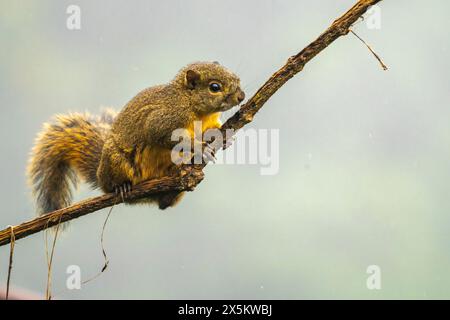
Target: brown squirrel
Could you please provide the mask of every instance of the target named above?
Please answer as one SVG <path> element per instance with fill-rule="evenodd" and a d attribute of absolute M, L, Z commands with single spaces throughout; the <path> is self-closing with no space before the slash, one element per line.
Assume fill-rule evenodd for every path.
<path fill-rule="evenodd" d="M 43 131 L 39 134 L 32 152 L 28 169 L 28 177 L 33 190 L 39 215 L 50 212 L 70 205 L 72 196 L 71 184 L 76 186 L 79 176 L 93 188 L 100 188 L 105 192 L 114 192 L 123 194 L 131 190 L 132 186 L 142 181 L 168 175 L 178 168 L 171 160 L 171 149 L 179 142 L 171 140 L 172 132 L 183 127 L 193 137 L 193 121 L 202 121 L 202 133 L 208 129 L 221 127 L 220 113 L 238 105 L 246 97 L 240 86 L 240 79 L 230 71 L 216 62 L 196 62 L 183 68 L 170 83 L 145 89 L 136 95 L 118 114 L 111 110 L 106 110 L 99 116 L 80 114 L 58 115 L 54 123 L 45 124 Z M 156 202 L 161 210 L 175 205 L 184 193 L 168 192 L 145 200 L 144 202 Z"/>

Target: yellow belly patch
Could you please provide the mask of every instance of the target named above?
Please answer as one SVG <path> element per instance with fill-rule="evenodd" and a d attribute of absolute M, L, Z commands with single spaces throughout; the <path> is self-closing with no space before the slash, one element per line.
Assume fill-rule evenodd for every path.
<path fill-rule="evenodd" d="M 175 165 L 171 159 L 171 149 L 167 149 L 160 147 L 155 146 L 151 147 L 147 147 L 142 150 L 137 150 L 134 164 L 138 172 L 133 172 L 131 179 L 132 183 L 135 184 L 146 180 L 158 178 L 169 175 Z M 216 113 L 198 118 L 197 121 L 202 121 L 202 133 L 209 129 L 221 127 L 220 113 Z M 193 138 L 194 135 L 194 122 L 187 127 L 187 129 Z"/>
<path fill-rule="evenodd" d="M 222 124 L 220 120 L 220 116 L 221 114 L 222 113 L 219 112 L 200 117 L 194 121 L 201 121 L 202 127 L 202 132 L 203 134 L 206 130 L 211 129 L 220 128 Z M 189 132 L 192 138 L 194 137 L 194 122 L 192 122 L 188 127 L 187 129 Z"/>

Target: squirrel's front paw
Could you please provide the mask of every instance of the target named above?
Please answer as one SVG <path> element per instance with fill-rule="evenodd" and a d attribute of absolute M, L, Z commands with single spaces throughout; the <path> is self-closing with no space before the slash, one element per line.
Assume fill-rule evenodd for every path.
<path fill-rule="evenodd" d="M 235 142 L 236 138 L 234 135 L 230 137 L 228 137 L 225 141 L 225 142 L 223 146 L 223 149 L 227 149 L 229 147 Z"/>
<path fill-rule="evenodd" d="M 210 144 L 206 143 L 205 143 L 202 156 L 204 162 L 207 163 L 211 160 L 214 164 L 217 159 L 215 155 L 215 149 Z"/>
<path fill-rule="evenodd" d="M 132 186 L 131 182 L 128 181 L 120 185 L 116 185 L 114 188 L 114 193 L 115 191 L 116 195 L 120 195 L 122 199 L 124 202 L 130 192 L 132 191 Z"/>
<path fill-rule="evenodd" d="M 204 142 L 200 142 L 196 143 L 192 151 L 191 156 L 192 154 L 191 161 L 195 164 L 200 164 L 205 163 L 205 164 L 211 161 L 214 162 L 216 161 L 215 153 L 215 149 L 214 148 L 211 144 Z"/>

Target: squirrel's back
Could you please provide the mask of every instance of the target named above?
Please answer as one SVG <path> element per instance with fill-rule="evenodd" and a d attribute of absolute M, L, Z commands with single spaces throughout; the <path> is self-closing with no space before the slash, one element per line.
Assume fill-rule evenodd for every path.
<path fill-rule="evenodd" d="M 94 188 L 100 187 L 104 192 L 119 192 L 122 196 L 135 185 L 143 181 L 168 175 L 178 170 L 177 165 L 172 162 L 172 149 L 180 142 L 173 139 L 174 130 L 183 129 L 188 131 L 193 146 L 205 156 L 207 142 L 194 134 L 195 122 L 202 121 L 202 133 L 209 129 L 221 128 L 220 113 L 238 105 L 246 97 L 240 86 L 240 80 L 236 75 L 216 62 L 197 62 L 184 66 L 168 84 L 147 88 L 133 98 L 116 117 L 107 112 L 103 117 L 96 118 L 88 115 L 75 114 L 58 117 L 56 123 L 46 125 L 38 139 L 34 148 L 28 173 L 40 214 L 69 206 L 71 199 L 70 183 L 76 183 L 79 175 Z M 175 205 L 180 198 L 180 192 L 173 191 L 151 196 L 147 200 L 151 202 L 157 201 L 160 209 Z"/>
<path fill-rule="evenodd" d="M 45 123 L 42 131 L 38 136 L 31 155 L 27 173 L 36 202 L 38 214 L 42 214 L 56 210 L 70 205 L 72 196 L 71 184 L 76 185 L 80 177 L 95 188 L 97 183 L 96 172 L 100 159 L 104 142 L 116 115 L 113 110 L 105 110 L 101 116 L 75 113 L 67 115 L 58 115 L 53 123 Z"/>

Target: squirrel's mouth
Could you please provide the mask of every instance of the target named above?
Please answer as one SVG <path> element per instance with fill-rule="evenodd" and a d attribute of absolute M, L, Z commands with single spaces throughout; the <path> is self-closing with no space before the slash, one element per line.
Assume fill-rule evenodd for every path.
<path fill-rule="evenodd" d="M 233 103 L 235 104 L 225 101 L 227 102 L 222 102 L 220 106 L 220 111 L 226 111 L 237 105 L 239 103 Z"/>
<path fill-rule="evenodd" d="M 233 107 L 238 105 L 244 100 L 245 96 L 244 92 L 241 90 L 239 88 L 236 92 L 228 94 L 224 100 L 224 102 L 222 102 L 220 107 L 222 112 L 223 111 L 227 111 Z"/>

